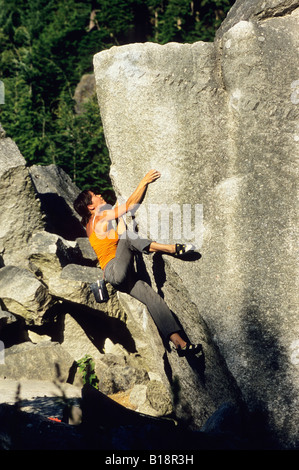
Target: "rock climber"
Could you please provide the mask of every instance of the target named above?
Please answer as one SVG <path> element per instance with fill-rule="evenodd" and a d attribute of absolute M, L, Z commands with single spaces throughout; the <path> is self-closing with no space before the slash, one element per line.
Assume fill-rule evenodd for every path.
<path fill-rule="evenodd" d="M 148 284 L 139 277 L 134 267 L 134 253 L 139 252 L 146 254 L 153 253 L 163 253 L 178 257 L 195 249 L 194 245 L 180 244 L 163 244 L 137 236 L 128 230 L 122 218 L 123 215 L 135 209 L 142 201 L 149 184 L 154 182 L 162 175 L 156 170 L 150 170 L 142 179 L 135 190 L 125 203 L 111 207 L 100 194 L 96 194 L 91 190 L 83 190 L 74 202 L 75 209 L 82 218 L 81 222 L 86 229 L 87 236 L 96 254 L 105 279 L 117 290 L 127 293 L 141 302 L 145 304 L 161 335 L 164 339 L 173 343 L 179 356 L 194 355 L 201 351 L 201 345 L 191 343 L 183 339 L 180 333 L 181 329 L 169 308 L 160 295 Z M 113 226 L 112 221 L 116 221 L 117 225 L 116 230 Z"/>

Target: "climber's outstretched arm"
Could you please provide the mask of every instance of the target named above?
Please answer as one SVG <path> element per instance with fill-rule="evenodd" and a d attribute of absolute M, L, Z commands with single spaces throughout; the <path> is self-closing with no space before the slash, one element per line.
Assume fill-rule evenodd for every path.
<path fill-rule="evenodd" d="M 118 219 L 127 212 L 132 211 L 137 204 L 141 203 L 146 191 L 149 184 L 157 180 L 161 175 L 159 171 L 155 170 L 150 170 L 144 177 L 139 184 L 135 190 L 124 204 L 118 205 L 112 209 L 108 210 L 103 210 L 98 217 L 99 221 L 107 222 Z"/>

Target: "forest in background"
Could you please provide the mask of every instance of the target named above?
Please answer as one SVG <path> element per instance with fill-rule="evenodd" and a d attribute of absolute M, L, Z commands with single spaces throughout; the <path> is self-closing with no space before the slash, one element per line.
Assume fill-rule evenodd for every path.
<path fill-rule="evenodd" d="M 80 189 L 99 188 L 110 202 L 112 195 L 109 173 L 110 162 L 103 131 L 96 95 L 84 105 L 84 111 L 76 114 L 74 92 L 83 74 L 93 72 L 93 55 L 112 46 L 138 42 L 154 42 L 162 44 L 172 41 L 190 43 L 197 41 L 213 41 L 216 31 L 236 0 L 92 0 L 84 2 L 72 0 L 0 0 L 0 80 L 4 84 L 5 100 L 0 106 L 0 121 L 8 136 L 16 142 L 28 165 L 38 164 L 47 165 L 54 163 L 64 169 Z"/>

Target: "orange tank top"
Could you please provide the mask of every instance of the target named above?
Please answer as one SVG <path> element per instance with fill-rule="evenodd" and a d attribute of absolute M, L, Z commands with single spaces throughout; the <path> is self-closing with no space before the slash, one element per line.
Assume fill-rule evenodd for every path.
<path fill-rule="evenodd" d="M 90 243 L 96 254 L 100 264 L 101 269 L 103 270 L 110 260 L 114 258 L 116 253 L 117 246 L 119 238 L 117 233 L 112 227 L 107 233 L 106 238 L 98 238 L 94 230 L 89 237 Z"/>

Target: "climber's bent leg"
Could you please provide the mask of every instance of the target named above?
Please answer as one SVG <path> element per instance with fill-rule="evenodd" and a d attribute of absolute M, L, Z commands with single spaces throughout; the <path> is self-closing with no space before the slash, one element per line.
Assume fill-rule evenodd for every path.
<path fill-rule="evenodd" d="M 167 305 L 160 295 L 153 290 L 151 286 L 139 279 L 134 271 L 132 263 L 133 255 L 128 243 L 121 243 L 117 258 L 115 258 L 108 263 L 105 269 L 105 277 L 107 281 L 119 290 L 129 294 L 144 304 L 145 304 L 157 327 L 164 339 L 172 341 L 176 347 L 185 347 L 186 343 L 181 337 L 179 333 L 181 328 L 176 321 L 172 313 Z M 125 262 L 127 264 L 121 264 Z"/>
<path fill-rule="evenodd" d="M 140 238 L 135 236 L 130 236 L 130 232 L 126 232 L 125 236 L 123 236 L 119 239 L 115 257 L 106 265 L 105 270 L 105 279 L 110 283 L 116 287 L 124 283 L 126 280 L 130 271 L 131 271 L 133 263 L 133 258 L 134 252 L 148 253 L 151 240 L 147 239 Z"/>
<path fill-rule="evenodd" d="M 141 302 L 145 304 L 159 331 L 165 340 L 169 340 L 173 334 L 179 332 L 181 328 L 175 319 L 172 313 L 166 303 L 159 294 L 152 289 L 152 287 L 142 280 L 138 279 L 131 279 L 129 283 L 127 293 Z M 179 336 L 178 334 L 173 337 L 174 340 L 178 340 Z"/>
<path fill-rule="evenodd" d="M 132 248 L 140 252 L 145 253 L 151 253 L 158 252 L 171 254 L 175 254 L 176 250 L 176 244 L 164 244 L 156 242 L 146 238 L 141 238 L 135 233 L 128 230 L 122 234 L 120 238 L 125 238 L 129 240 Z"/>

